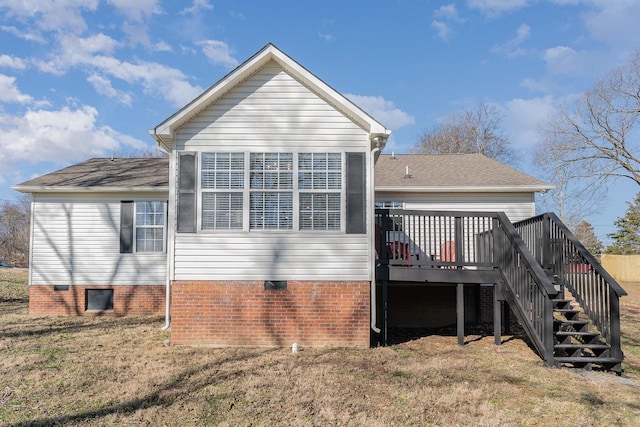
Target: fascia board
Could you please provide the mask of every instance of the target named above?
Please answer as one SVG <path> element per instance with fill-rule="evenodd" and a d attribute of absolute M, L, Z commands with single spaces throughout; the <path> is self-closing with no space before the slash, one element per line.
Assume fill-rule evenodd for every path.
<path fill-rule="evenodd" d="M 347 98 L 290 57 L 284 53 L 276 49 L 274 53 L 274 59 L 286 70 L 316 93 L 323 97 L 344 114 L 348 116 L 366 130 L 372 137 L 379 136 L 386 138 L 390 135 L 391 131 L 387 129 L 363 110 Z"/>
<path fill-rule="evenodd" d="M 259 68 L 271 58 L 270 54 L 272 45 L 268 45 L 206 90 L 201 94 L 189 103 L 153 129 L 150 133 L 157 135 L 163 140 L 167 139 L 172 140 L 175 129 L 183 124 L 192 118 L 218 98 L 225 94 Z"/>
<path fill-rule="evenodd" d="M 381 137 L 386 140 L 391 132 L 348 99 L 273 45 L 269 44 L 234 70 L 228 74 L 188 104 L 150 131 L 151 136 L 166 147 L 168 141 L 172 141 L 175 130 L 243 81 L 272 59 L 296 78 L 330 103 L 361 126 L 370 134 L 370 138 Z"/>
<path fill-rule="evenodd" d="M 375 186 L 375 192 L 396 192 L 449 193 L 476 193 L 527 192 L 544 192 L 556 188 L 553 186 L 461 186 L 416 187 L 393 187 Z"/>
<path fill-rule="evenodd" d="M 13 186 L 12 189 L 23 193 L 122 193 L 126 192 L 141 193 L 169 193 L 169 186 L 157 187 L 142 186 L 132 187 L 84 187 L 62 186 Z"/>

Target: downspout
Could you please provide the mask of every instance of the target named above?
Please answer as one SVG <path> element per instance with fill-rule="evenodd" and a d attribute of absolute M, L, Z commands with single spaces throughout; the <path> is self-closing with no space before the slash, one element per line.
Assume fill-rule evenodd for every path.
<path fill-rule="evenodd" d="M 370 265 L 370 275 L 371 279 L 370 294 L 370 328 L 376 333 L 381 333 L 380 329 L 376 327 L 377 308 L 376 283 L 376 265 L 377 261 L 375 257 L 375 224 L 373 219 L 370 223 L 370 242 L 369 244 L 372 249 L 372 259 Z M 376 157 L 384 147 L 384 140 L 380 137 L 375 137 L 376 147 L 370 152 L 370 171 L 369 176 L 371 177 L 370 182 L 370 205 L 374 207 L 374 211 L 370 217 L 375 219 L 375 189 L 374 174 Z"/>
<path fill-rule="evenodd" d="M 169 329 L 171 324 L 170 310 L 171 298 L 171 281 L 172 273 L 171 269 L 172 263 L 172 256 L 173 234 L 170 230 L 170 224 L 173 224 L 173 215 L 168 215 L 171 213 L 170 206 L 172 192 L 170 184 L 169 195 L 167 202 L 167 224 L 165 228 L 167 230 L 166 241 L 166 254 L 167 260 L 165 277 L 166 275 L 165 287 L 166 291 L 165 300 L 165 323 L 160 330 L 165 331 Z M 168 147 L 164 140 L 156 133 L 156 129 L 154 127 L 152 135 L 157 142 L 160 149 L 168 154 L 170 158 L 170 169 L 169 173 L 171 178 L 174 170 L 174 166 L 173 151 L 168 149 Z"/>

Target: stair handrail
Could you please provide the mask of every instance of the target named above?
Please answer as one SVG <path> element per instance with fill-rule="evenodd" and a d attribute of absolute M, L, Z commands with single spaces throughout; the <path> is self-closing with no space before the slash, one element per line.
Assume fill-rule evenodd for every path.
<path fill-rule="evenodd" d="M 510 306 L 515 308 L 514 313 L 527 332 L 537 350 L 547 365 L 554 365 L 553 348 L 553 305 L 552 300 L 558 293 L 512 223 L 504 213 L 500 212 L 497 217 L 502 234 L 511 244 L 500 247 L 496 235 L 496 252 L 501 251 L 495 258 L 502 276 L 504 286 L 502 292 Z M 514 250 L 519 262 L 514 262 L 513 256 L 506 254 L 510 250 Z M 535 286 L 529 286 L 533 282 Z"/>
<path fill-rule="evenodd" d="M 550 240 L 545 245 L 547 250 L 553 249 L 551 241 L 554 234 L 559 234 L 556 238 L 562 238 L 562 249 L 560 254 L 546 254 L 544 249 L 535 251 L 539 263 L 551 269 L 562 285 L 570 291 L 606 341 L 611 347 L 611 356 L 622 359 L 623 355 L 620 346 L 620 309 L 619 298 L 628 294 L 554 213 L 549 212 L 519 222 L 514 225 L 516 229 L 521 229 L 541 223 L 544 236 L 539 236 Z M 578 273 L 565 271 L 569 263 L 568 259 L 577 254 L 580 260 L 585 260 L 585 266 L 580 266 L 584 271 Z M 576 277 L 578 274 L 590 276 L 590 280 L 583 277 Z M 529 242 L 530 246 L 535 243 Z"/>

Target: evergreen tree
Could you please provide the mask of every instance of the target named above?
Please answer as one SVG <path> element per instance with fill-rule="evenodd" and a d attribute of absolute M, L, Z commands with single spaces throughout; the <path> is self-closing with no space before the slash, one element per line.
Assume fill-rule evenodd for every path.
<path fill-rule="evenodd" d="M 617 228 L 617 231 L 608 235 L 615 242 L 607 248 L 607 253 L 623 255 L 636 254 L 640 254 L 640 192 L 632 203 L 629 203 L 624 217 L 617 219 L 614 223 Z"/>
<path fill-rule="evenodd" d="M 603 244 L 598 238 L 595 233 L 592 225 L 588 221 L 583 220 L 578 224 L 573 232 L 578 239 L 586 248 L 589 252 L 597 257 L 602 253 L 603 249 Z"/>

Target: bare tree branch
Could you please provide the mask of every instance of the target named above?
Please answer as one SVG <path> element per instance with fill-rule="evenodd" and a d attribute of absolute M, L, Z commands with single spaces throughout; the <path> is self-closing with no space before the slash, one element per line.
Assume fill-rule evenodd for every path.
<path fill-rule="evenodd" d="M 413 148 L 411 152 L 429 154 L 448 154 L 479 153 L 505 163 L 514 162 L 515 156 L 511 145 L 501 128 L 503 116 L 495 106 L 487 104 L 480 104 L 476 110 L 459 111 L 447 117 L 443 121 L 421 135 L 417 144 Z"/>

